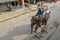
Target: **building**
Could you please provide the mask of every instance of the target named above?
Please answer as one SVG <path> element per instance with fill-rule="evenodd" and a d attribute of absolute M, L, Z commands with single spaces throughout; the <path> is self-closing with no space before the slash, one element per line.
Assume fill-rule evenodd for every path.
<path fill-rule="evenodd" d="M 13 8 L 18 6 L 18 1 L 16 0 L 0 0 L 0 6 L 7 7 L 9 11 L 10 10 Z"/>
<path fill-rule="evenodd" d="M 32 4 L 36 4 L 34 3 L 41 1 L 39 0 L 25 0 L 25 2 L 31 1 L 29 2 Z"/>
<path fill-rule="evenodd" d="M 31 4 L 35 4 L 40 1 L 48 1 L 46 0 L 2 0 L 4 1 L 0 0 L 0 6 L 3 4 L 7 6 L 7 8 L 12 9 L 14 7 L 15 7 L 19 5 L 19 7 L 24 7 L 26 4 L 26 6 L 30 4 L 31 2 Z"/>

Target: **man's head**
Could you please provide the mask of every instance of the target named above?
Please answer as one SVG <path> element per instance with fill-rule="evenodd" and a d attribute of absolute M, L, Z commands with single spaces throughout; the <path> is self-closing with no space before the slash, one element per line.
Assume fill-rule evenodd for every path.
<path fill-rule="evenodd" d="M 40 6 L 40 4 L 37 5 Z"/>
<path fill-rule="evenodd" d="M 43 2 L 42 0 L 41 5 L 45 3 Z"/>

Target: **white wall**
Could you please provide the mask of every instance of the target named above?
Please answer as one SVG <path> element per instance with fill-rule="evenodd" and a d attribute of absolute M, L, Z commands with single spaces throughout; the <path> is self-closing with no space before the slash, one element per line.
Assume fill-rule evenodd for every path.
<path fill-rule="evenodd" d="M 15 0 L 0 0 L 0 4 L 1 3 L 12 1 L 17 1 Z"/>

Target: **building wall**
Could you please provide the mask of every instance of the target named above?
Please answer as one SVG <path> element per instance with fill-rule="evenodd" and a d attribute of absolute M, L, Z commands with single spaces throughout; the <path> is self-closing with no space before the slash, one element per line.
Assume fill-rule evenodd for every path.
<path fill-rule="evenodd" d="M 15 1 L 17 0 L 0 0 L 0 3 L 8 2 Z"/>
<path fill-rule="evenodd" d="M 30 3 L 34 4 L 34 0 L 30 0 Z M 35 2 L 39 2 L 41 0 L 35 0 Z"/>

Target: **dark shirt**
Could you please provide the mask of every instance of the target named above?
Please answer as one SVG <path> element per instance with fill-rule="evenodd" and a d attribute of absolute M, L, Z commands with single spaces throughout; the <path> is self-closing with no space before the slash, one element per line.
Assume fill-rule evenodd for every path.
<path fill-rule="evenodd" d="M 43 15 L 44 11 L 40 10 L 38 10 L 37 15 Z"/>

